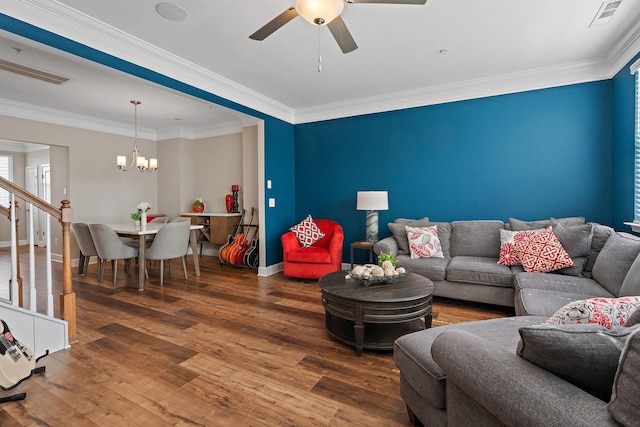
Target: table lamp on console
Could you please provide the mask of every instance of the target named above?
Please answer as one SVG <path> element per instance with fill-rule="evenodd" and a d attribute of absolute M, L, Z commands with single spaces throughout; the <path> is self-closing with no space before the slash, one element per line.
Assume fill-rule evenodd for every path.
<path fill-rule="evenodd" d="M 367 211 L 366 216 L 366 240 L 369 242 L 376 242 L 378 239 L 378 210 L 388 210 L 388 191 L 357 191 L 357 210 L 363 210 Z"/>

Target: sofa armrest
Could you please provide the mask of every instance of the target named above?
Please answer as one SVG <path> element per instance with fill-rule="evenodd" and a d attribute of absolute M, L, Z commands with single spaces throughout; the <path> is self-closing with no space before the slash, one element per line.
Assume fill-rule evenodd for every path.
<path fill-rule="evenodd" d="M 618 425 L 607 411 L 607 403 L 591 395 L 543 369 L 512 353 L 498 347 L 486 340 L 466 331 L 451 330 L 443 333 L 434 340 L 431 351 L 433 358 L 445 373 L 447 378 L 447 388 L 458 389 L 460 396 L 447 392 L 447 406 L 456 406 L 458 399 L 463 406 L 465 399 L 470 399 L 504 424 L 523 426 L 557 426 L 570 425 L 593 426 L 613 426 Z M 456 416 L 448 413 L 448 417 Z"/>
<path fill-rule="evenodd" d="M 378 255 L 382 253 L 387 253 L 392 255 L 396 257 L 398 253 L 398 246 L 394 236 L 390 236 L 376 242 L 373 248 L 374 252 Z"/>
<path fill-rule="evenodd" d="M 336 263 L 339 266 L 341 266 L 342 260 L 342 256 L 344 237 L 342 230 L 335 232 L 331 240 L 329 247 L 329 251 L 331 255 L 332 263 Z"/>

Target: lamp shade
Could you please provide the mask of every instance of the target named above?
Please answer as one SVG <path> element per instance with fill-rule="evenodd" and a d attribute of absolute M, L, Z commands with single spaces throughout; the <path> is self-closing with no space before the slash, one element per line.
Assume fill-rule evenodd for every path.
<path fill-rule="evenodd" d="M 319 25 L 325 25 L 329 23 L 338 16 L 340 15 L 344 7 L 344 0 L 297 0 L 295 4 L 295 8 L 299 15 L 312 24 Z"/>
<path fill-rule="evenodd" d="M 369 211 L 374 210 L 376 211 L 381 210 L 388 210 L 388 191 L 358 191 L 357 194 L 357 210 L 365 210 Z"/>

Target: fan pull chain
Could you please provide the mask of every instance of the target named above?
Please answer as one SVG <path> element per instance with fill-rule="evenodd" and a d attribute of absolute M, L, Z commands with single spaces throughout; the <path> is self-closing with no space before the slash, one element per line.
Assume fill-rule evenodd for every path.
<path fill-rule="evenodd" d="M 320 28 L 318 25 L 318 54 L 317 71 L 320 73 L 322 70 L 322 65 L 321 46 Z"/>

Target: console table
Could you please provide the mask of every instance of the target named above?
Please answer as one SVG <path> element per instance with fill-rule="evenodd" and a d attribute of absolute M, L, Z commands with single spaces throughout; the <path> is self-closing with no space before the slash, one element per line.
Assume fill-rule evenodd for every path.
<path fill-rule="evenodd" d="M 227 243 L 229 235 L 234 235 L 241 216 L 241 213 L 227 213 L 206 212 L 202 213 L 181 213 L 181 217 L 190 217 L 192 225 L 202 225 L 203 227 L 200 231 L 200 235 L 198 239 L 198 243 L 211 243 L 217 245 L 222 245 Z"/>

